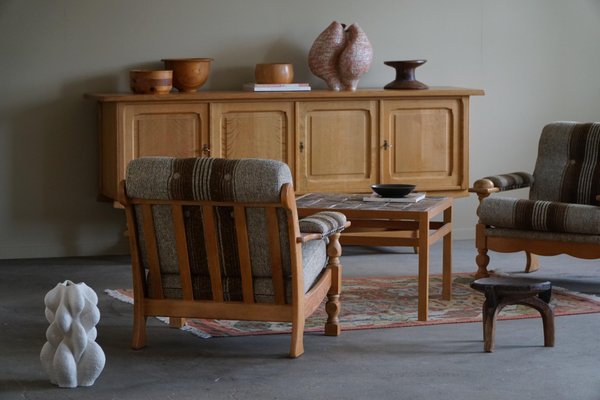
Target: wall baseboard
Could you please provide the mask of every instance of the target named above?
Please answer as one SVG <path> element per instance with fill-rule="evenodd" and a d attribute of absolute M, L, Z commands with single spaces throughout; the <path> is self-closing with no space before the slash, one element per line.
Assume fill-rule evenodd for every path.
<path fill-rule="evenodd" d="M 26 245 L 0 246 L 0 259 L 14 259 L 37 258 L 77 257 L 117 255 L 124 255 L 129 254 L 129 248 L 127 243 L 108 245 L 96 242 L 89 242 L 85 243 L 75 243 L 67 245 Z"/>

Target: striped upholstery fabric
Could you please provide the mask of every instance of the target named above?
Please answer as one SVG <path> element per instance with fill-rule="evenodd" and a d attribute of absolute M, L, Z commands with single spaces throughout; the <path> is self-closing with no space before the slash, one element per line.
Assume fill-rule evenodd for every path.
<path fill-rule="evenodd" d="M 293 181 L 287 165 L 279 161 L 251 159 L 229 160 L 214 158 L 193 158 L 181 159 L 169 157 L 148 157 L 132 160 L 127 168 L 126 189 L 129 197 L 148 199 L 236 201 L 251 202 L 279 202 L 281 186 Z M 255 298 L 256 302 L 274 302 L 274 292 L 271 276 L 271 262 L 266 235 L 268 222 L 261 208 L 247 210 L 247 219 Z M 231 207 L 221 207 L 217 213 L 218 225 L 216 235 L 221 257 L 223 293 L 226 300 L 242 300 L 241 276 L 235 237 L 235 223 Z M 174 234 L 170 206 L 153 206 L 160 263 L 163 290 L 166 298 L 182 298 Z M 198 206 L 185 207 L 184 214 L 195 299 L 210 299 L 212 295 L 210 285 L 207 256 L 204 244 L 202 211 Z M 309 290 L 327 263 L 325 240 L 303 243 L 302 253 L 304 265 L 305 292 Z M 291 275 L 286 221 L 284 211 L 280 210 L 279 221 L 283 271 L 286 278 L 286 291 L 288 302 L 291 295 Z M 143 235 L 140 231 L 138 239 L 142 245 L 142 263 L 148 268 Z M 136 218 L 143 219 L 140 210 L 136 208 Z M 149 293 L 153 294 L 153 287 L 148 287 Z"/>
<path fill-rule="evenodd" d="M 300 231 L 303 233 L 319 233 L 325 236 L 329 236 L 342 230 L 347 220 L 345 215 L 339 212 L 329 211 L 322 211 L 310 216 L 303 218 L 299 220 Z"/>
<path fill-rule="evenodd" d="M 480 204 L 480 221 L 486 225 L 503 228 L 510 228 L 531 231 L 538 231 L 562 233 L 572 233 L 596 235 L 600 234 L 600 207 L 565 203 L 496 197 L 487 199 Z"/>
<path fill-rule="evenodd" d="M 488 176 L 482 179 L 487 179 L 493 182 L 494 186 L 502 191 L 511 190 L 522 188 L 530 187 L 533 183 L 534 179 L 532 175 L 526 172 L 513 172 L 515 173 L 504 174 L 500 175 Z"/>
<path fill-rule="evenodd" d="M 547 125 L 544 129 L 540 139 L 534 175 L 535 180 L 531 188 L 530 199 L 582 204 L 597 204 L 595 200 L 596 195 L 600 193 L 600 123 L 590 123 L 558 122 Z"/>
<path fill-rule="evenodd" d="M 571 243 L 587 243 L 600 244 L 600 235 L 578 234 L 535 231 L 503 228 L 486 228 L 485 232 L 486 236 L 495 237 L 535 240 L 548 240 Z"/>
<path fill-rule="evenodd" d="M 479 211 L 480 222 L 490 226 L 531 231 L 596 235 L 600 233 L 600 208 L 596 206 L 596 195 L 600 194 L 600 123 L 555 122 L 544 127 L 540 140 L 535 169 L 531 182 L 530 196 L 528 200 L 496 197 L 490 197 L 482 200 Z M 526 176 L 519 174 L 496 176 L 499 187 L 504 186 L 506 191 L 511 186 L 521 187 L 519 181 L 527 182 Z"/>

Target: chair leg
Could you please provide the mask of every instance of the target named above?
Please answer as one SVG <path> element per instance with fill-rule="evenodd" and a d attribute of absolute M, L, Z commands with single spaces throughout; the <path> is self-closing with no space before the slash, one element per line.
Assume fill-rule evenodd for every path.
<path fill-rule="evenodd" d="M 488 277 L 490 273 L 486 270 L 489 263 L 490 259 L 487 253 L 487 248 L 477 248 L 478 254 L 476 257 L 476 263 L 478 267 L 478 270 L 475 275 L 476 279 Z"/>
<path fill-rule="evenodd" d="M 186 320 L 185 318 L 175 317 L 169 317 L 169 326 L 172 328 L 178 328 L 176 329 L 182 328 L 185 324 Z"/>
<path fill-rule="evenodd" d="M 289 356 L 291 358 L 296 358 L 300 356 L 304 353 L 303 340 L 305 321 L 304 317 L 297 317 L 292 322 L 291 344 Z"/>
<path fill-rule="evenodd" d="M 325 327 L 325 335 L 330 336 L 340 336 L 341 328 L 339 323 L 340 303 L 341 283 L 342 267 L 339 260 L 342 251 L 339 241 L 340 234 L 335 234 L 330 237 L 330 241 L 327 250 L 329 260 L 327 268 L 331 270 L 331 286 L 327 295 L 328 299 L 325 307 L 328 317 Z"/>
<path fill-rule="evenodd" d="M 139 313 L 134 312 L 133 331 L 131 347 L 134 349 L 140 349 L 146 346 L 146 322 L 147 318 Z"/>
<path fill-rule="evenodd" d="M 539 261 L 539 257 L 535 254 L 528 252 L 526 252 L 526 257 L 527 257 L 525 269 L 525 272 L 529 273 L 538 270 L 540 265 Z"/>
<path fill-rule="evenodd" d="M 325 307 L 328 317 L 327 321 L 325 325 L 325 336 L 339 336 L 341 332 L 341 328 L 339 322 L 339 315 L 340 309 L 339 294 L 328 294 L 328 300 Z"/>
<path fill-rule="evenodd" d="M 485 225 L 481 224 L 476 224 L 476 246 L 478 254 L 476 257 L 476 263 L 478 267 L 475 277 L 477 279 L 487 277 L 490 275 L 487 269 L 490 259 L 486 252 L 488 252 L 485 234 Z"/>

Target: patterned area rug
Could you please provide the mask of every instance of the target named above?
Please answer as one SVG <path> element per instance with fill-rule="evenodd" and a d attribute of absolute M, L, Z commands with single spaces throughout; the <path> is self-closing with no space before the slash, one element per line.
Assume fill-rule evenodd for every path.
<path fill-rule="evenodd" d="M 469 284 L 474 278 L 469 274 L 454 274 L 453 279 L 453 299 L 449 301 L 441 300 L 441 276 L 430 276 L 429 321 L 417 321 L 417 276 L 396 277 L 344 279 L 341 300 L 342 310 L 340 316 L 342 330 L 389 328 L 450 323 L 481 322 L 481 309 L 484 298 L 483 294 L 470 288 Z M 290 323 L 189 319 L 182 329 L 204 338 L 230 336 L 255 335 L 288 333 L 292 330 Z M 552 303 L 556 316 L 592 313 L 600 313 L 600 298 L 571 292 L 558 288 L 553 288 Z M 512 319 L 541 317 L 537 311 L 529 307 L 517 305 L 505 307 L 500 313 L 498 319 Z M 322 332 L 326 317 L 323 303 L 320 308 L 306 322 L 306 332 Z M 132 290 L 120 289 L 115 290 L 107 289 L 105 293 L 122 301 L 132 303 Z M 167 323 L 169 318 L 158 318 Z"/>

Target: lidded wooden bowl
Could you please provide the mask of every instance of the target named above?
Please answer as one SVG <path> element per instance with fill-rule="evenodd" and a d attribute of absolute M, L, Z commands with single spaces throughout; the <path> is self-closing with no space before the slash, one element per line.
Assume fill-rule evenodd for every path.
<path fill-rule="evenodd" d="M 256 64 L 255 69 L 255 77 L 256 83 L 263 84 L 285 84 L 293 82 L 294 76 L 293 65 L 285 63 L 264 63 L 262 64 Z"/>
<path fill-rule="evenodd" d="M 173 71 L 169 70 L 130 70 L 130 88 L 134 93 L 143 94 L 165 94 L 170 92 L 172 88 L 172 81 Z"/>
<path fill-rule="evenodd" d="M 210 67 L 213 60 L 210 58 L 182 58 L 178 59 L 162 59 L 166 69 L 173 70 L 173 86 L 181 92 L 195 92 L 202 87 L 209 77 Z"/>

